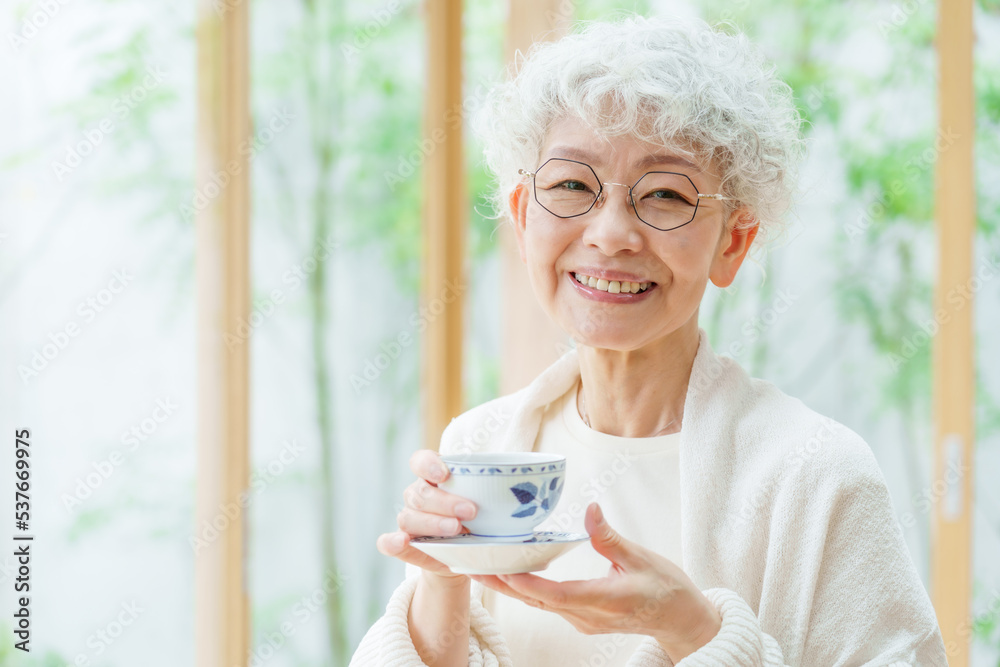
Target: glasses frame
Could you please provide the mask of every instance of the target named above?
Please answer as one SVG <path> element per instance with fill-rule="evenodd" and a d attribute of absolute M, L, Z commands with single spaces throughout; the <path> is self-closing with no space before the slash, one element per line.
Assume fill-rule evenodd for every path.
<path fill-rule="evenodd" d="M 554 157 L 548 159 L 531 172 L 519 168 L 517 173 L 531 178 L 533 185 L 532 189 L 535 200 L 542 208 L 557 217 L 565 219 L 578 217 L 590 212 L 596 205 L 601 206 L 606 198 L 604 185 L 616 185 L 628 188 L 627 203 L 639 220 L 648 226 L 659 231 L 671 231 L 691 223 L 695 219 L 701 199 L 727 200 L 735 202 L 736 198 L 725 196 L 721 194 L 704 194 L 699 192 L 697 187 L 688 175 L 679 172 L 661 171 L 652 171 L 644 173 L 632 186 L 621 183 L 605 182 L 600 179 L 591 165 L 580 161 L 563 158 Z M 684 177 L 692 186 L 697 195 L 692 216 L 687 222 L 666 229 L 660 228 L 642 219 L 635 206 L 633 195 L 633 188 L 646 176 L 653 173 L 662 174 L 670 174 Z M 537 184 L 535 177 L 538 171 L 553 160 L 572 162 L 585 166 L 590 170 L 601 185 L 600 189 L 590 206 L 582 213 L 566 216 L 557 214 L 545 207 L 539 200 L 537 194 Z"/>

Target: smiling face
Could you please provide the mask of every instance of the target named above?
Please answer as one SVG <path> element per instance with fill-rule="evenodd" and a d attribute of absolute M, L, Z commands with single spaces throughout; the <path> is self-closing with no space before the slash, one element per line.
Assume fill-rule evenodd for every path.
<path fill-rule="evenodd" d="M 756 225 L 748 231 L 731 231 L 739 216 L 749 214 L 741 207 L 726 217 L 722 200 L 701 199 L 695 218 L 687 225 L 663 232 L 640 221 L 627 201 L 628 189 L 617 185 L 604 185 L 604 198 L 584 215 L 561 219 L 544 208 L 535 200 L 531 178 L 525 178 L 511 194 L 510 201 L 521 258 L 526 263 L 532 288 L 546 313 L 577 342 L 593 347 L 625 351 L 638 349 L 662 340 L 680 330 L 697 331 L 697 311 L 709 278 L 720 288 L 730 285 L 756 234 Z M 648 171 L 671 171 L 687 175 L 701 194 L 718 194 L 721 180 L 707 167 L 688 163 L 684 157 L 656 145 L 627 137 L 602 138 L 575 116 L 567 116 L 551 125 L 538 164 L 556 156 L 588 163 L 602 182 L 633 184 Z M 622 282 L 650 284 L 645 291 L 621 293 Z M 646 194 L 635 192 L 637 203 Z M 563 187 L 580 189 L 578 182 Z M 663 157 L 650 163 L 651 156 Z"/>

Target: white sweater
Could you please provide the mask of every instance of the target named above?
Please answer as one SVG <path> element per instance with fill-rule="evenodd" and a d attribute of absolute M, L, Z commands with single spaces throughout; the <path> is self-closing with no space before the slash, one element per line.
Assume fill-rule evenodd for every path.
<path fill-rule="evenodd" d="M 537 529 L 585 533 L 584 514 L 589 503 L 598 502 L 609 524 L 623 536 L 679 564 L 684 561 L 681 550 L 679 468 L 680 433 L 644 438 L 619 437 L 593 430 L 584 423 L 575 404 L 580 383 L 575 383 L 564 395 L 549 405 L 543 414 L 534 450 L 566 456 L 566 476 L 557 508 Z M 481 602 L 500 629 L 515 665 L 565 665 L 571 667 L 625 667 L 645 636 L 636 634 L 583 635 L 559 615 L 530 606 L 514 598 L 486 589 Z M 555 581 L 584 580 L 607 577 L 610 563 L 587 541 L 552 562 L 547 569 L 535 574 Z"/>
<path fill-rule="evenodd" d="M 907 551 L 882 473 L 868 445 L 854 431 L 818 414 L 766 381 L 751 378 L 734 360 L 714 354 L 703 328 L 686 395 L 680 446 L 681 567 L 722 614 L 722 626 L 715 639 L 679 662 L 676 667 L 728 665 L 828 667 L 847 666 L 947 666 L 945 650 L 932 606 Z M 440 451 L 531 451 L 535 446 L 545 408 L 577 383 L 580 373 L 577 352 L 571 349 L 524 389 L 478 406 L 455 418 L 443 432 Z M 352 666 L 422 666 L 407 629 L 407 613 L 420 571 L 408 565 L 406 578 L 393 594 L 382 617 L 368 630 L 352 660 Z M 513 665 L 506 640 L 482 602 L 484 587 L 472 582 L 469 665 Z M 643 638 L 627 663 L 632 667 L 674 665 L 652 638 Z"/>

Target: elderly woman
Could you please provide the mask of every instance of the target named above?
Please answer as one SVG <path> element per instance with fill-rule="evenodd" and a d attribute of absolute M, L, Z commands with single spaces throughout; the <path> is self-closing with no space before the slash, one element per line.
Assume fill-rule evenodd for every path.
<path fill-rule="evenodd" d="M 947 665 L 936 617 L 895 521 L 884 478 L 868 445 L 858 435 L 713 352 L 697 319 L 706 284 L 730 286 L 754 241 L 773 235 L 793 188 L 790 174 L 802 142 L 792 95 L 743 36 L 716 31 L 705 23 L 631 18 L 615 23 L 592 23 L 554 43 L 535 44 L 515 78 L 494 89 L 477 124 L 498 183 L 494 204 L 510 218 L 535 296 L 548 314 L 577 344 L 526 388 L 468 411 L 452 421 L 442 436 L 439 451 L 537 451 L 566 455 L 568 475 L 558 509 L 539 529 L 586 530 L 591 540 L 554 562 L 542 575 L 459 576 L 408 543 L 412 536 L 458 534 L 477 507 L 436 487 L 449 473 L 433 450 L 419 450 L 410 461 L 417 480 L 405 490 L 398 531 L 380 536 L 378 551 L 406 562 L 407 576 L 359 647 L 352 665 L 805 665 Z"/>

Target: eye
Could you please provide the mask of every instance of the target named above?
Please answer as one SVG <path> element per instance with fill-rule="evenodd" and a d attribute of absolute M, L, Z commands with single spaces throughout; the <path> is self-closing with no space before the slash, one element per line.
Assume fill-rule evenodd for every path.
<path fill-rule="evenodd" d="M 650 193 L 650 196 L 660 199 L 684 199 L 684 197 L 677 192 L 673 190 L 665 189 L 660 189 L 662 190 L 657 190 Z M 655 196 L 661 194 L 664 196 Z"/>
<path fill-rule="evenodd" d="M 573 180 L 567 180 L 555 185 L 554 188 L 560 188 L 576 192 L 584 192 L 590 189 L 584 182 Z"/>
<path fill-rule="evenodd" d="M 652 191 L 645 196 L 644 199 L 652 200 L 653 203 L 676 205 L 685 204 L 689 206 L 694 205 L 688 197 L 674 189 L 663 188 Z"/>

